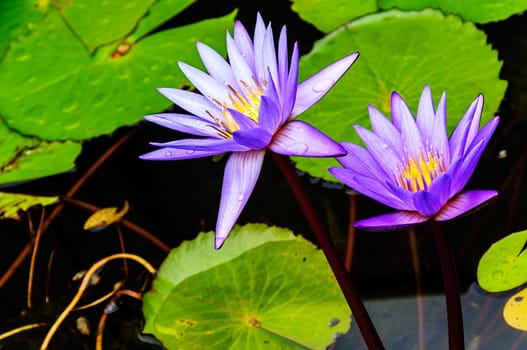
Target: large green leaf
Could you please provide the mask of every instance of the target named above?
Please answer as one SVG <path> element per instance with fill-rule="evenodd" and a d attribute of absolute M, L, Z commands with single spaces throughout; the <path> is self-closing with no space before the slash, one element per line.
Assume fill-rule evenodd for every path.
<path fill-rule="evenodd" d="M 3 55 L 9 44 L 10 40 L 26 33 L 29 28 L 29 26 L 41 20 L 47 10 L 48 1 L 44 0 L 37 1 L 33 0 L 2 0 L 0 3 L 0 58 Z"/>
<path fill-rule="evenodd" d="M 25 134 L 36 135 L 47 140 L 85 139 L 111 132 L 120 126 L 133 124 L 141 120 L 143 115 L 160 111 L 169 106 L 170 102 L 156 91 L 156 87 L 179 87 L 187 82 L 177 66 L 178 59 L 193 65 L 202 64 L 194 44 L 198 39 L 212 46 L 219 42 L 223 44 L 226 30 L 232 27 L 234 14 L 156 33 L 136 43 L 129 43 L 129 47 L 121 45 L 119 55 L 115 50 L 118 46 L 98 50 L 96 55 L 90 56 L 82 44 L 68 28 L 55 10 L 50 10 L 46 18 L 28 35 L 14 42 L 0 66 L 1 85 L 0 94 L 0 111 L 9 125 Z"/>
<path fill-rule="evenodd" d="M 427 10 L 420 12 L 401 12 L 395 10 L 367 16 L 333 32 L 315 44 L 312 52 L 302 58 L 300 64 L 301 81 L 332 62 L 355 51 L 359 51 L 361 55 L 351 69 L 327 96 L 300 117 L 323 131 L 338 141 L 361 142 L 353 129 L 353 123 L 368 127 L 369 121 L 367 107 L 370 103 L 388 116 L 391 91 L 397 91 L 405 98 L 411 110 L 416 111 L 419 97 L 425 85 L 430 84 L 436 103 L 444 90 L 448 95 L 447 127 L 451 131 L 479 92 L 485 94 L 485 106 L 482 121 L 487 121 L 496 111 L 503 96 L 507 83 L 499 79 L 499 73 L 502 63 L 498 61 L 497 54 L 486 42 L 486 36 L 471 23 L 464 23 L 457 17 L 442 15 L 439 11 Z M 338 164 L 332 159 L 299 158 L 295 158 L 299 168 L 315 176 L 333 180 L 327 172 L 327 168 Z"/>
<path fill-rule="evenodd" d="M 327 33 L 348 22 L 369 13 L 373 13 L 377 11 L 377 5 L 375 0 L 335 0 L 331 1 L 323 0 L 293 0 L 292 9 L 298 13 L 300 17 L 316 26 L 321 31 Z"/>
<path fill-rule="evenodd" d="M 335 332 L 345 332 L 349 327 L 350 312 L 323 254 L 307 241 L 300 237 L 295 237 L 289 230 L 261 225 L 247 225 L 235 228 L 221 250 L 213 250 L 213 233 L 202 233 L 193 241 L 184 243 L 172 251 L 161 267 L 152 289 L 144 298 L 144 311 L 146 322 L 144 332 L 156 335 L 168 349 L 286 349 L 305 348 L 324 349 L 331 341 Z"/>
<path fill-rule="evenodd" d="M 137 28 L 129 37 L 130 40 L 135 41 L 151 31 L 196 1 L 197 0 L 158 0 L 149 10 L 145 17 L 140 22 Z"/>
<path fill-rule="evenodd" d="M 6 184 L 23 181 L 26 181 L 57 174 L 70 170 L 75 166 L 74 161 L 81 151 L 81 144 L 76 142 L 66 141 L 68 142 L 41 142 L 29 147 L 23 147 L 8 161 L 1 166 L 0 171 L 0 184 Z"/>
<path fill-rule="evenodd" d="M 0 219 L 20 219 L 19 215 L 20 211 L 25 211 L 29 208 L 36 205 L 42 205 L 44 206 L 52 204 L 58 201 L 58 197 L 38 196 L 14 193 L 10 193 L 0 192 Z"/>
<path fill-rule="evenodd" d="M 527 230 L 523 231 L 517 232 L 507 236 L 492 245 L 485 253 L 480 260 L 477 271 L 477 277 L 479 285 L 484 289 L 490 292 L 500 292 L 512 289 L 521 285 L 527 281 L 527 250 L 524 249 L 527 242 Z"/>
<path fill-rule="evenodd" d="M 456 14 L 466 20 L 478 23 L 484 23 L 502 20 L 507 18 L 514 14 L 521 13 L 527 9 L 527 0 L 459 0 L 379 0 L 379 7 L 385 9 L 398 8 L 402 10 L 421 10 L 428 7 L 440 9 L 447 14 Z"/>
<path fill-rule="evenodd" d="M 68 0 L 58 1 L 57 6 L 64 18 L 86 46 L 90 53 L 99 46 L 121 39 L 131 32 L 135 28 L 141 17 L 145 15 L 148 10 L 155 1 L 151 0 L 80 0 L 74 1 Z"/>
<path fill-rule="evenodd" d="M 33 146 L 35 146 L 39 143 L 38 139 L 26 137 L 9 128 L 7 124 L 0 118 L 0 169 L 2 169 L 6 166 L 23 151 Z"/>

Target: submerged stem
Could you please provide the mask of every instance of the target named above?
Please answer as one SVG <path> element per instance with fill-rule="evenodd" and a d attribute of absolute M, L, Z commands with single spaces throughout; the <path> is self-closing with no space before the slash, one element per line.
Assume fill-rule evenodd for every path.
<path fill-rule="evenodd" d="M 295 173 L 293 168 L 290 163 L 289 158 L 278 154 L 271 153 L 276 163 L 294 194 L 301 208 L 323 251 L 352 312 L 354 318 L 369 349 L 384 349 L 382 342 L 352 281 L 337 253 L 336 249 L 333 244 L 313 205 Z"/>
<path fill-rule="evenodd" d="M 444 285 L 447 311 L 449 350 L 456 350 L 464 349 L 464 339 L 463 322 L 459 288 L 455 263 L 452 252 L 446 240 L 446 239 L 437 222 L 432 222 L 432 229 L 438 250 Z"/>

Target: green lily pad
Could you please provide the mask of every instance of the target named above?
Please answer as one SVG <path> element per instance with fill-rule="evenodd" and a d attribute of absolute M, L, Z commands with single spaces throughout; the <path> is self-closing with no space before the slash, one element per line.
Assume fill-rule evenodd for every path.
<path fill-rule="evenodd" d="M 81 150 L 81 144 L 76 142 L 66 141 L 68 142 L 41 142 L 29 147 L 22 147 L 8 162 L 4 163 L 0 169 L 0 184 L 8 184 L 40 178 L 65 172 L 74 168 L 74 162 Z"/>
<path fill-rule="evenodd" d="M 36 205 L 40 205 L 44 206 L 52 204 L 58 202 L 58 197 L 40 196 L 35 196 L 23 194 L 14 193 L 10 193 L 0 192 L 0 219 L 20 219 L 19 215 L 20 211 L 25 211 L 29 208 Z"/>
<path fill-rule="evenodd" d="M 187 7 L 197 1 L 195 0 L 158 0 L 149 10 L 147 14 L 140 21 L 137 28 L 128 38 L 130 40 L 134 42 L 159 26 Z"/>
<path fill-rule="evenodd" d="M 497 109 L 508 84 L 498 78 L 502 63 L 498 60 L 497 53 L 487 44 L 485 35 L 471 23 L 463 23 L 458 17 L 442 15 L 439 11 L 427 10 L 420 12 L 403 12 L 394 10 L 364 17 L 328 35 L 316 43 L 312 51 L 300 60 L 300 82 L 332 62 L 355 51 L 362 53 L 357 61 L 336 86 L 318 103 L 299 117 L 312 124 L 338 141 L 361 143 L 353 128 L 353 124 L 369 127 L 368 107 L 370 103 L 389 117 L 390 96 L 392 91 L 397 91 L 403 96 L 412 111 L 416 112 L 419 98 L 425 85 L 429 83 L 437 104 L 443 90 L 447 92 L 447 127 L 451 131 L 478 94 L 483 93 L 485 97 L 485 106 L 481 122 L 487 122 Z M 328 167 L 338 165 L 334 159 L 317 159 L 296 157 L 297 167 L 315 176 L 335 181 L 327 171 Z"/>
<path fill-rule="evenodd" d="M 221 250 L 213 250 L 214 236 L 212 232 L 199 234 L 195 240 L 186 242 L 172 251 L 161 267 L 152 289 L 144 296 L 145 333 L 152 333 L 169 349 L 297 349 L 313 348 L 323 349 L 330 344 L 336 332 L 345 332 L 349 327 L 350 310 L 321 251 L 316 249 L 311 243 L 287 230 L 258 224 L 236 227 Z"/>
<path fill-rule="evenodd" d="M 54 9 L 50 9 L 45 19 L 27 35 L 14 42 L 0 64 L 1 87 L 0 92 L 0 113 L 9 125 L 27 135 L 35 135 L 46 140 L 81 140 L 113 132 L 117 127 L 137 123 L 146 114 L 158 112 L 168 107 L 171 103 L 156 91 L 156 87 L 179 87 L 188 83 L 176 64 L 179 60 L 198 66 L 202 65 L 194 43 L 199 40 L 212 46 L 220 42 L 224 52 L 225 31 L 232 27 L 234 13 L 220 18 L 207 20 L 154 34 L 138 41 L 99 49 L 94 56 L 90 56 L 83 45 L 69 29 Z"/>
<path fill-rule="evenodd" d="M 330 2 L 326 0 L 293 0 L 292 9 L 299 14 L 301 18 L 317 27 L 322 32 L 327 33 L 348 22 L 369 13 L 373 13 L 377 11 L 377 2 L 373 0 L 368 0 L 364 1 L 358 0 L 334 0 Z M 327 15 L 330 10 L 332 15 Z"/>
<path fill-rule="evenodd" d="M 507 236 L 492 245 L 485 253 L 480 260 L 477 271 L 477 279 L 480 286 L 484 289 L 490 292 L 500 292 L 512 289 L 521 285 L 527 281 L 527 250 L 524 249 L 527 242 L 527 230 L 523 231 L 517 232 Z"/>
<path fill-rule="evenodd" d="M 30 26 L 39 21 L 43 18 L 46 11 L 47 11 L 48 1 L 44 0 L 37 1 L 33 0 L 2 0 L 0 3 L 0 57 L 2 57 L 9 44 L 10 40 L 26 33 Z"/>
<path fill-rule="evenodd" d="M 89 52 L 93 52 L 93 50 L 99 46 L 113 42 L 121 39 L 134 30 L 141 17 L 145 15 L 148 10 L 155 1 L 151 0 L 147 1 L 143 0 L 113 0 L 109 1 L 93 0 L 64 0 L 57 3 L 58 9 L 61 14 L 85 45 Z"/>
<path fill-rule="evenodd" d="M 468 21 L 479 23 L 484 23 L 502 20 L 507 18 L 514 14 L 519 14 L 527 9 L 527 0 L 465 0 L 461 1 L 457 0 L 379 0 L 379 8 L 386 9 L 397 8 L 403 10 L 420 10 L 431 7 L 432 8 L 440 9 L 447 14 L 456 14 Z"/>
<path fill-rule="evenodd" d="M 8 126 L 0 117 L 0 170 L 5 167 L 22 152 L 27 149 L 37 145 L 39 143 L 38 139 L 26 137 L 11 129 Z"/>

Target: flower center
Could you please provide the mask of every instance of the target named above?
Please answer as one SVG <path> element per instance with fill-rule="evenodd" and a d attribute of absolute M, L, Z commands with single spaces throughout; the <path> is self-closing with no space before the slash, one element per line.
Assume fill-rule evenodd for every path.
<path fill-rule="evenodd" d="M 413 158 L 408 158 L 404 166 L 400 169 L 396 178 L 396 182 L 403 188 L 412 192 L 416 192 L 422 190 L 426 190 L 434 178 L 445 171 L 446 169 L 444 162 L 438 154 L 433 152 L 428 151 L 425 153 L 421 152 L 417 155 L 414 155 Z"/>
<path fill-rule="evenodd" d="M 229 111 L 230 108 L 243 114 L 250 120 L 256 124 L 258 124 L 258 117 L 261 97 L 264 93 L 265 88 L 268 84 L 264 79 L 261 84 L 256 78 L 252 77 L 252 85 L 250 85 L 244 81 L 240 81 L 241 85 L 246 89 L 245 93 L 238 91 L 230 85 L 228 85 L 229 93 L 227 102 L 214 101 L 222 110 L 222 120 L 216 117 L 211 115 L 214 119 L 218 127 L 218 131 L 222 137 L 228 138 L 232 138 L 232 133 L 241 129 L 239 124 Z"/>

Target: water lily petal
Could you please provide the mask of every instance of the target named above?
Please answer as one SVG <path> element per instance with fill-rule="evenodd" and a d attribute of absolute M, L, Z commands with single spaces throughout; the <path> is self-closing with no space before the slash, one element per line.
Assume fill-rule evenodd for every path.
<path fill-rule="evenodd" d="M 189 150 L 201 151 L 216 150 L 220 150 L 220 153 L 228 152 L 233 151 L 231 152 L 247 151 L 248 148 L 237 143 L 232 139 L 201 138 L 203 139 L 185 139 L 167 142 L 163 143 L 151 142 L 151 145 L 161 147 L 168 147 Z"/>
<path fill-rule="evenodd" d="M 260 13 L 257 13 L 257 19 L 255 27 L 254 35 L 253 39 L 254 47 L 254 65 L 257 79 L 263 79 L 267 73 L 265 68 L 263 56 L 263 44 L 266 31 L 266 28 Z"/>
<path fill-rule="evenodd" d="M 354 225 L 354 227 L 364 230 L 375 231 L 380 231 L 401 230 L 426 221 L 430 218 L 421 215 L 415 212 L 399 211 L 370 218 L 357 221 Z"/>
<path fill-rule="evenodd" d="M 269 148 L 272 151 L 279 154 L 294 156 L 321 157 L 329 157 L 343 155 L 347 153 L 342 146 L 312 126 L 302 121 L 296 120 L 292 120 L 281 127 L 274 136 Z"/>
<path fill-rule="evenodd" d="M 447 131 L 446 126 L 446 93 L 443 93 L 439 103 L 438 108 L 433 121 L 432 130 L 432 135 L 428 138 L 423 139 L 424 143 L 428 146 L 439 155 L 445 164 L 450 164 L 450 150 Z"/>
<path fill-rule="evenodd" d="M 165 147 L 156 150 L 139 156 L 139 158 L 144 160 L 167 161 L 180 160 L 187 159 L 200 158 L 209 156 L 213 156 L 218 154 L 225 153 L 221 150 L 217 149 L 212 150 L 198 151 L 181 149 L 177 149 L 169 147 Z"/>
<path fill-rule="evenodd" d="M 426 84 L 421 95 L 418 106 L 416 119 L 416 123 L 420 131 L 424 141 L 433 139 L 433 128 L 435 112 L 433 99 L 430 88 L 428 84 Z"/>
<path fill-rule="evenodd" d="M 339 60 L 317 73 L 298 85 L 296 99 L 292 114 L 293 116 L 297 116 L 308 109 L 321 99 L 338 81 L 351 66 L 359 56 L 360 53 L 356 52 Z"/>
<path fill-rule="evenodd" d="M 298 44 L 295 42 L 293 49 L 289 71 L 286 88 L 282 92 L 282 106 L 283 110 L 282 117 L 282 124 L 288 119 L 293 119 L 297 115 L 293 114 L 293 110 L 297 96 L 298 76 L 298 59 L 299 53 L 298 48 Z"/>
<path fill-rule="evenodd" d="M 248 116 L 234 109 L 228 109 L 229 112 L 234 119 L 238 125 L 240 129 L 247 129 L 256 127 L 258 124 Z"/>
<path fill-rule="evenodd" d="M 380 182 L 385 181 L 388 177 L 384 170 L 382 169 L 368 151 L 358 145 L 347 142 L 340 143 L 347 152 L 346 156 L 338 157 L 337 160 L 343 167 L 354 171 L 357 173 L 376 179 Z"/>
<path fill-rule="evenodd" d="M 472 131 L 479 128 L 480 117 L 483 105 L 483 95 L 478 95 L 466 112 L 451 135 L 449 143 L 450 143 L 450 151 L 452 159 L 460 158 L 466 153 L 468 146 L 471 142 L 470 135 L 472 135 Z"/>
<path fill-rule="evenodd" d="M 233 153 L 229 158 L 226 164 L 224 175 L 221 198 L 216 228 L 215 241 L 215 249 L 220 249 L 247 202 L 254 188 L 262 167 L 265 151 L 249 151 L 243 152 Z"/>
<path fill-rule="evenodd" d="M 214 50 L 205 44 L 198 42 L 197 44 L 197 48 L 202 61 L 209 75 L 220 82 L 224 82 L 225 85 L 230 85 L 236 90 L 240 90 L 240 87 L 231 67 L 227 61 L 220 55 Z"/>
<path fill-rule="evenodd" d="M 202 95 L 188 91 L 170 88 L 158 88 L 157 90 L 175 104 L 184 109 L 190 113 L 211 121 L 214 121 L 211 115 L 221 115 L 221 109 L 216 105 Z"/>
<path fill-rule="evenodd" d="M 399 157 L 402 158 L 405 156 L 402 137 L 400 133 L 388 119 L 379 111 L 375 108 L 370 105 L 368 107 L 372 128 L 376 135 L 378 136 L 389 145 L 392 150 L 396 152 Z"/>
<path fill-rule="evenodd" d="M 233 138 L 237 143 L 250 149 L 257 150 L 263 149 L 267 147 L 270 142 L 272 138 L 272 134 L 261 128 L 251 128 L 253 129 L 240 130 L 233 133 Z"/>
<path fill-rule="evenodd" d="M 447 203 L 442 209 L 435 217 L 435 221 L 446 221 L 452 219 L 461 215 L 477 207 L 486 202 L 497 195 L 499 193 L 497 191 L 487 190 L 471 190 L 459 194 Z"/>
<path fill-rule="evenodd" d="M 281 123 L 281 118 L 279 106 L 274 103 L 272 99 L 262 95 L 260 102 L 259 115 L 258 114 L 259 125 L 273 135 Z"/>
<path fill-rule="evenodd" d="M 401 133 L 402 138 L 405 148 L 406 158 L 411 159 L 421 154 L 425 148 L 424 147 L 419 129 L 417 127 L 416 122 L 411 112 L 399 93 L 393 92 L 391 98 L 391 112 L 394 125 Z M 430 116 L 431 119 L 434 116 Z"/>
<path fill-rule="evenodd" d="M 402 163 L 396 152 L 391 149 L 390 146 L 375 134 L 368 130 L 355 124 L 355 129 L 364 143 L 367 147 L 369 152 L 379 165 L 384 170 L 386 174 L 393 174 L 394 171 L 402 167 Z"/>
<path fill-rule="evenodd" d="M 266 71 L 265 80 L 269 80 L 269 73 L 270 75 L 270 79 L 277 84 L 281 83 L 278 77 L 278 73 L 276 51 L 274 43 L 273 33 L 271 24 L 269 24 L 264 36 L 263 49 L 263 61 L 264 65 L 263 67 Z"/>
<path fill-rule="evenodd" d="M 183 114 L 169 113 L 163 114 L 146 115 L 144 119 L 164 127 L 182 132 L 200 136 L 207 136 L 209 137 L 218 136 L 218 132 L 214 129 L 214 125 L 209 121 L 196 116 Z"/>
<path fill-rule="evenodd" d="M 196 68 L 189 65 L 183 62 L 179 62 L 179 66 L 181 70 L 184 74 L 189 80 L 205 97 L 211 101 L 215 100 L 225 104 L 229 99 L 229 91 L 223 82 L 220 82 L 213 78 L 209 75 Z"/>
<path fill-rule="evenodd" d="M 408 205 L 395 196 L 392 195 L 390 191 L 387 190 L 387 185 L 370 178 L 366 177 L 344 168 L 332 167 L 328 169 L 331 174 L 354 190 L 386 205 L 398 209 L 405 210 L 408 206 Z"/>
<path fill-rule="evenodd" d="M 437 213 L 441 208 L 442 204 L 438 195 L 434 193 L 424 190 L 414 193 L 413 198 L 414 205 L 418 213 L 423 216 L 428 217 L 433 215 Z"/>
<path fill-rule="evenodd" d="M 237 20 L 234 26 L 234 40 L 240 52 L 249 66 L 251 67 L 251 70 L 255 72 L 254 62 L 253 45 L 252 41 L 248 33 L 245 28 L 241 22 Z"/>
<path fill-rule="evenodd" d="M 287 35 L 287 31 L 284 25 L 281 30 L 278 42 L 278 84 L 284 91 L 287 86 L 288 74 L 289 63 L 288 62 L 288 56 Z"/>
<path fill-rule="evenodd" d="M 239 51 L 237 46 L 233 39 L 227 33 L 227 50 L 230 64 L 237 82 L 244 82 L 250 86 L 254 85 L 253 78 L 255 77 L 255 73 L 247 63 L 245 59 Z M 239 91 L 237 92 L 243 91 L 245 96 L 249 92 L 244 84 L 237 84 L 239 87 L 234 90 Z"/>

